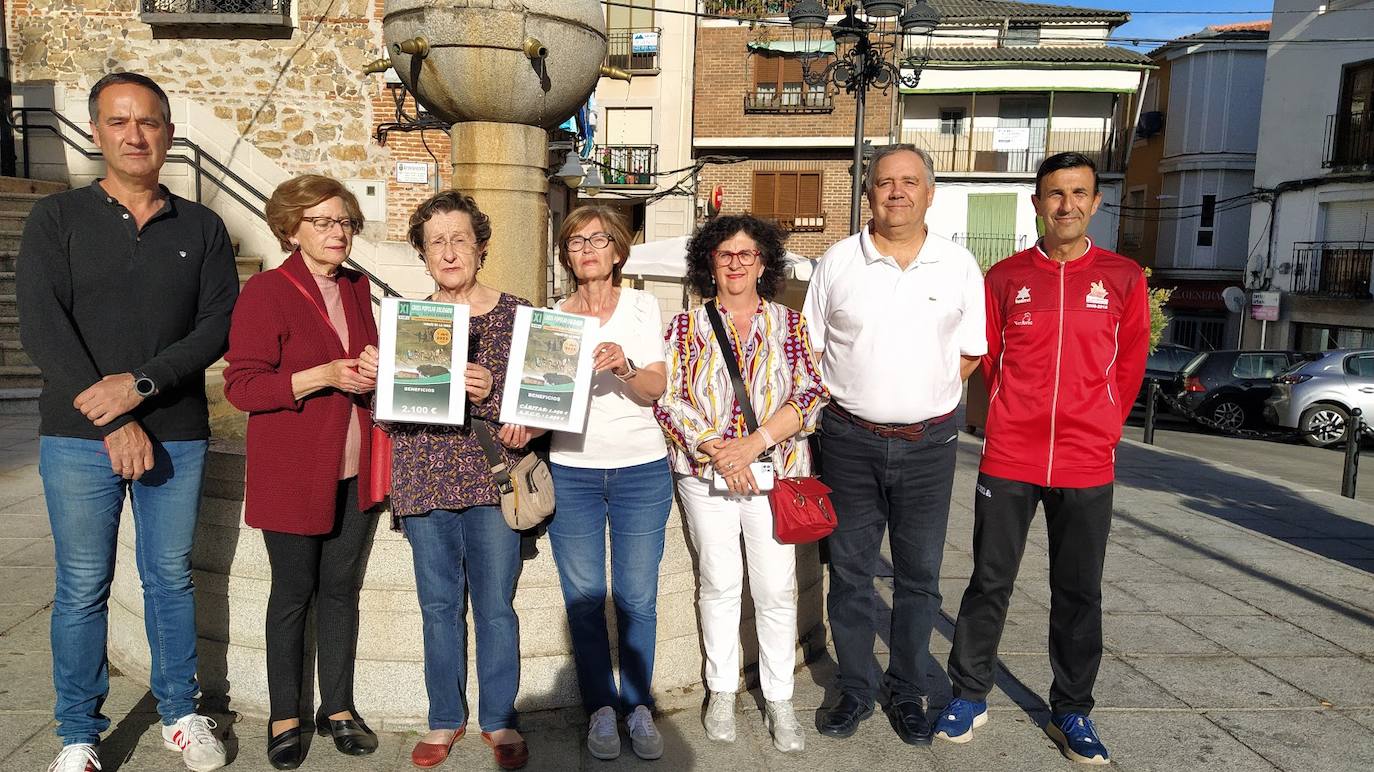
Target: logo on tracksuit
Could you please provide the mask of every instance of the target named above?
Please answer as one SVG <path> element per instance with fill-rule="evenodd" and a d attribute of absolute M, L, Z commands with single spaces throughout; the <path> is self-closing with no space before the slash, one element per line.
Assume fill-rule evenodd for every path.
<path fill-rule="evenodd" d="M 1032 326 L 1033 324 L 1031 313 L 1025 312 L 1020 318 L 1013 320 L 1012 324 L 1016 326 Z"/>
<path fill-rule="evenodd" d="M 1086 304 L 1088 308 L 1107 309 L 1109 305 L 1108 297 L 1108 292 L 1104 286 L 1103 281 L 1099 280 L 1091 283 L 1091 288 L 1086 297 Z"/>
<path fill-rule="evenodd" d="M 1018 292 L 1014 300 L 1014 304 L 1022 304 L 1031 302 L 1031 296 L 1029 286 L 1023 286 Z"/>

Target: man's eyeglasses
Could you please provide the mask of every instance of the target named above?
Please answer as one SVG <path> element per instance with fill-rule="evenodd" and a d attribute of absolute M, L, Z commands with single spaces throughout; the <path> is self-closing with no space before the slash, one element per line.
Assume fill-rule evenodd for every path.
<path fill-rule="evenodd" d="M 349 218 L 338 219 L 325 216 L 316 216 L 314 217 L 303 217 L 302 221 L 309 222 L 317 233 L 326 234 L 332 231 L 335 225 L 340 225 L 346 234 L 356 234 L 361 231 L 363 225 L 360 221 Z"/>
<path fill-rule="evenodd" d="M 615 240 L 612 236 L 603 232 L 597 232 L 588 237 L 574 236 L 568 239 L 566 243 L 567 250 L 570 252 L 578 252 L 583 250 L 586 244 L 590 243 L 593 248 L 603 249 L 609 246 Z"/>
<path fill-rule="evenodd" d="M 742 266 L 751 266 L 755 264 L 761 255 L 761 252 L 757 250 L 745 250 L 734 252 L 717 250 L 710 253 L 717 266 L 727 266 L 736 261 Z"/>

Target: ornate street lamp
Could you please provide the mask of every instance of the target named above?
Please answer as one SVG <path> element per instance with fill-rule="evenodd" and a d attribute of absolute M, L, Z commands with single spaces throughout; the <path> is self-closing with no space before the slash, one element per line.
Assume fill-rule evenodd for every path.
<path fill-rule="evenodd" d="M 916 88 L 925 59 L 920 55 L 908 57 L 900 67 L 895 56 L 903 47 L 900 39 L 930 34 L 940 22 L 940 14 L 925 0 L 867 0 L 846 2 L 844 15 L 828 31 L 835 44 L 835 59 L 821 70 L 812 70 L 811 63 L 827 55 L 822 50 L 828 13 L 821 0 L 798 0 L 788 12 L 791 25 L 803 33 L 804 43 L 802 57 L 803 80 L 812 87 L 832 84 L 855 96 L 856 106 L 850 233 L 859 231 L 862 191 L 862 163 L 866 93 L 872 87 L 885 93 L 895 83 L 905 88 Z"/>

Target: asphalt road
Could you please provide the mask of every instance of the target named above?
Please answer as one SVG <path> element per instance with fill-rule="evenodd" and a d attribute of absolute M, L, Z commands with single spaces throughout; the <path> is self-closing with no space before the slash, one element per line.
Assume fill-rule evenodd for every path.
<path fill-rule="evenodd" d="M 1246 439 L 1215 434 L 1173 414 L 1161 414 L 1156 421 L 1155 444 L 1164 448 L 1189 454 L 1201 459 L 1224 462 L 1264 476 L 1283 480 L 1303 488 L 1339 494 L 1344 461 L 1343 448 L 1325 449 L 1314 448 L 1297 439 L 1287 440 Z M 1357 500 L 1374 505 L 1374 447 L 1366 442 L 1361 460 L 1361 474 L 1357 482 Z M 1125 436 L 1135 440 L 1142 440 L 1144 409 L 1137 408 L 1126 425 Z"/>

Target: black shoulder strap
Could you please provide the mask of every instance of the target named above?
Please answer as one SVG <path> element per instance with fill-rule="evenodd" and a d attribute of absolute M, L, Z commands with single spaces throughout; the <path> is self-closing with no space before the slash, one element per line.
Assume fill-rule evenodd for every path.
<path fill-rule="evenodd" d="M 706 311 L 725 360 L 727 369 L 731 378 L 734 392 L 746 425 L 751 432 L 757 432 L 759 425 L 739 368 L 738 357 L 727 333 L 721 316 L 716 307 L 714 299 L 705 302 Z"/>
<path fill-rule="evenodd" d="M 474 416 L 471 423 L 472 430 L 481 445 L 498 488 L 503 493 L 508 493 L 511 489 L 510 477 L 506 465 L 506 460 L 498 447 L 487 422 Z"/>

